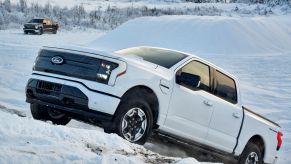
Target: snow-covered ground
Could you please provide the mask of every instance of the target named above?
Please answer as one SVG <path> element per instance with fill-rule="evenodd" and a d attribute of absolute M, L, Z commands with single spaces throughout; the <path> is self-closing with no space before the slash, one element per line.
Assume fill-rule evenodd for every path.
<path fill-rule="evenodd" d="M 48 160 L 59 163 L 70 161 L 92 163 L 98 161 L 105 163 L 117 162 L 121 163 L 124 159 L 127 163 L 147 162 L 146 153 L 153 154 L 138 146 L 134 146 L 113 135 L 108 135 L 93 127 L 73 121 L 66 127 L 35 121 L 30 118 L 29 107 L 25 102 L 24 88 L 32 68 L 33 62 L 40 47 L 47 44 L 83 44 L 92 46 L 99 49 L 108 49 L 113 50 L 130 46 L 141 45 L 150 45 L 176 49 L 196 54 L 227 70 L 239 78 L 241 83 L 244 102 L 247 106 L 281 124 L 283 128 L 284 137 L 283 146 L 279 155 L 279 163 L 290 163 L 291 145 L 291 107 L 290 103 L 291 97 L 291 21 L 290 17 L 256 17 L 252 18 L 228 17 L 165 16 L 156 18 L 143 18 L 131 21 L 106 34 L 101 31 L 87 30 L 62 31 L 56 35 L 46 34 L 41 36 L 35 35 L 23 35 L 21 30 L 12 30 L 0 31 L 0 104 L 11 109 L 15 109 L 19 115 L 27 115 L 24 118 L 0 111 L 0 146 L 1 152 L 0 163 L 13 159 L 13 160 L 44 162 Z M 161 159 L 179 162 L 180 159 L 164 157 L 156 154 L 149 156 L 157 160 Z M 187 158 L 180 162 L 196 162 L 193 158 Z"/>
<path fill-rule="evenodd" d="M 21 163 L 25 164 L 36 163 L 93 163 L 111 164 L 116 163 L 124 164 L 143 163 L 179 163 L 183 164 L 188 163 L 200 163 L 193 158 L 189 158 L 181 159 L 179 158 L 165 157 L 147 150 L 141 146 L 129 143 L 115 134 L 106 134 L 95 129 L 91 130 L 61 126 L 55 126 L 48 123 L 37 121 L 27 117 L 24 118 L 4 112 L 0 108 L 0 118 L 1 122 L 0 131 L 0 146 L 1 150 L 0 159 L 0 163 Z"/>

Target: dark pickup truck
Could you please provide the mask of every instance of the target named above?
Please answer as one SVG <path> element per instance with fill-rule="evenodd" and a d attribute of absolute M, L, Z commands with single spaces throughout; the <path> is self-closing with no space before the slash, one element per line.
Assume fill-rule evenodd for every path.
<path fill-rule="evenodd" d="M 45 32 L 50 32 L 54 34 L 56 34 L 59 27 L 58 23 L 54 22 L 50 19 L 45 18 L 42 18 L 38 19 L 33 19 L 28 22 L 29 23 L 24 24 L 24 26 L 23 30 L 25 34 L 32 33 L 38 34 L 41 35 Z"/>

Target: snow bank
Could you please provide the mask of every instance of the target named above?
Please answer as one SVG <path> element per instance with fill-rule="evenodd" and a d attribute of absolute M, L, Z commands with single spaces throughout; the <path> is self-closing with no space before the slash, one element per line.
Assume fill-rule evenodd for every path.
<path fill-rule="evenodd" d="M 133 20 L 126 23 L 104 36 L 91 43 L 90 46 L 97 48 L 113 50 L 119 49 L 131 46 L 138 46 L 142 45 L 166 47 L 199 54 L 203 53 L 228 54 L 270 53 L 274 53 L 291 51 L 291 27 L 291 21 L 290 17 L 256 17 L 252 18 L 246 17 L 220 17 L 216 16 L 212 17 L 205 16 L 201 17 L 197 16 L 164 16 L 160 17 L 146 17 Z"/>
<path fill-rule="evenodd" d="M 129 164 L 138 163 L 179 163 L 184 164 L 189 163 L 198 164 L 199 162 L 192 158 L 181 159 L 161 156 L 157 154 L 147 150 L 141 146 L 132 144 L 124 140 L 115 134 L 107 134 L 94 130 L 73 128 L 62 126 L 54 126 L 49 123 L 34 120 L 31 118 L 25 117 L 21 117 L 4 112 L 0 109 L 0 145 L 1 149 L 0 158 L 0 163 L 71 163 L 110 163 L 108 164 L 115 163 Z"/>

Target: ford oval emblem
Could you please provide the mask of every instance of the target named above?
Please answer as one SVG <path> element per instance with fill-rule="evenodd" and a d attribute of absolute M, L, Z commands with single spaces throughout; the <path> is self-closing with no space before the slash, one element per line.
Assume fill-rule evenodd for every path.
<path fill-rule="evenodd" d="M 52 63 L 57 64 L 61 64 L 65 61 L 64 60 L 62 57 L 58 56 L 54 56 L 51 60 Z"/>

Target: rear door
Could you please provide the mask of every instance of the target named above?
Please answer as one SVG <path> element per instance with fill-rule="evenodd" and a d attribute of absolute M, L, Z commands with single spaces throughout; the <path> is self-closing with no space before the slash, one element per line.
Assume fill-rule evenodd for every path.
<path fill-rule="evenodd" d="M 214 147 L 231 153 L 236 144 L 237 138 L 242 121 L 243 112 L 241 106 L 237 105 L 238 99 L 237 87 L 234 79 L 219 71 L 215 69 L 215 76 L 214 74 L 215 80 L 215 84 L 213 94 L 218 97 L 213 102 L 213 115 L 209 127 L 209 131 L 207 137 L 207 142 Z"/>
<path fill-rule="evenodd" d="M 195 88 L 191 88 L 182 84 L 177 84 L 174 79 L 172 96 L 170 101 L 168 114 L 165 122 L 165 126 L 169 132 L 171 132 L 181 137 L 196 141 L 203 144 L 207 134 L 208 128 L 213 110 L 212 103 L 212 98 L 216 96 L 211 95 L 211 86 L 212 82 L 211 77 L 211 68 L 206 64 L 196 60 L 194 60 L 179 68 L 175 75 L 180 74 L 183 72 L 195 75 L 199 75 L 201 78 L 199 89 Z"/>

